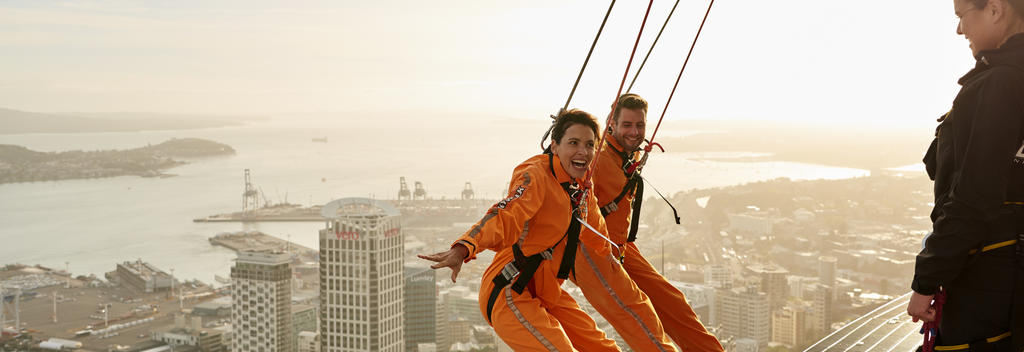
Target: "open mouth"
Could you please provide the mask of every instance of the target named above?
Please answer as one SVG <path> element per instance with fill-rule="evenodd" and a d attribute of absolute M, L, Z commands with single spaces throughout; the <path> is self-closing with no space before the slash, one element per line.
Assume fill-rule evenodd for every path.
<path fill-rule="evenodd" d="M 587 164 L 587 162 L 583 160 L 571 160 L 571 166 L 576 169 L 579 170 L 586 170 Z"/>

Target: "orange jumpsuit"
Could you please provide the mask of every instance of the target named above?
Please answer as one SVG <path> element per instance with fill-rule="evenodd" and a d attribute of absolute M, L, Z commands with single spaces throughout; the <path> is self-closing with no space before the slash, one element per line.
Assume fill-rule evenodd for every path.
<path fill-rule="evenodd" d="M 724 351 L 716 337 L 710 334 L 699 320 L 681 291 L 669 283 L 642 255 L 635 244 L 627 239 L 631 220 L 633 195 L 630 191 L 605 216 L 609 237 L 620 246 L 624 259 L 621 268 L 615 265 L 599 266 L 597 271 L 608 281 L 578 279 L 586 267 L 577 261 L 577 283 L 587 298 L 601 314 L 609 320 L 624 339 L 633 347 L 636 341 L 645 341 L 644 335 L 649 332 L 656 336 L 655 331 L 662 329 L 685 351 Z M 593 178 L 595 192 L 599 203 L 603 207 L 612 202 L 622 191 L 628 180 L 623 170 L 624 158 L 619 151 L 623 149 L 613 137 L 606 135 L 605 139 L 609 145 L 605 145 L 598 160 Z M 658 317 L 653 319 L 641 308 L 645 305 L 652 305 Z M 635 308 L 630 315 L 625 315 L 618 301 Z M 641 322 L 645 323 L 649 331 L 638 331 Z M 660 318 L 661 327 L 650 321 Z M 584 251 L 580 257 L 587 258 L 588 252 Z M 619 274 L 624 270 L 627 275 Z"/>
<path fill-rule="evenodd" d="M 571 177 L 563 170 L 556 156 L 543 154 L 529 158 L 515 169 L 507 198 L 496 203 L 483 218 L 453 244 L 467 247 L 469 255 L 466 262 L 475 258 L 477 254 L 486 249 L 497 251 L 492 263 L 485 271 L 479 295 L 480 308 L 500 338 L 516 351 L 620 351 L 619 347 L 598 328 L 592 318 L 583 311 L 568 293 L 560 287 L 564 280 L 557 277 L 567 247 L 572 207 L 568 193 L 560 183 L 571 181 Z M 510 283 L 495 291 L 495 281 L 501 278 L 516 259 L 515 248 L 519 248 L 522 255 L 542 259 L 522 292 L 518 294 Z M 600 231 L 605 231 L 605 226 L 594 196 L 591 191 L 581 208 L 581 217 Z M 583 226 L 579 234 L 579 242 L 600 255 L 610 255 L 610 245 Z M 513 280 L 523 277 L 527 272 L 521 271 Z"/>

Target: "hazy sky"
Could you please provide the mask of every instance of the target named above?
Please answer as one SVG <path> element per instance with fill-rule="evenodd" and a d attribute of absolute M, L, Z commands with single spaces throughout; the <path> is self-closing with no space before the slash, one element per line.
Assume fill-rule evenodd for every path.
<path fill-rule="evenodd" d="M 607 1 L 490 1 L 261 1 L 26 1 L 0 1 L 0 107 L 43 112 L 80 111 L 100 112 L 123 111 L 267 114 L 301 112 L 330 112 L 367 109 L 447 111 L 495 116 L 543 118 L 562 106 L 607 6 Z M 974 64 L 965 39 L 956 35 L 952 1 L 718 0 L 669 111 L 668 119 L 709 118 L 816 120 L 864 120 L 874 124 L 932 125 L 935 117 L 947 110 L 958 87 L 954 81 Z M 603 116 L 615 93 L 647 2 L 622 0 L 617 3 L 573 104 Z M 633 91 L 648 96 L 657 117 L 708 2 L 683 0 Z M 634 69 L 652 40 L 674 1 L 658 0 L 654 5 Z"/>

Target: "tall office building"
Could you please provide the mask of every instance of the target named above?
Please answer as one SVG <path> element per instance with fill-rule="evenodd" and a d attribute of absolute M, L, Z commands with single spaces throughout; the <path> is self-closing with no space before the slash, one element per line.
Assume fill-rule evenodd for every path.
<path fill-rule="evenodd" d="M 705 285 L 717 288 L 732 288 L 732 274 L 728 264 L 709 264 L 704 267 L 704 283 Z"/>
<path fill-rule="evenodd" d="M 291 278 L 290 256 L 286 253 L 264 252 L 239 252 L 235 265 L 231 270 L 232 288 L 231 293 L 232 301 L 231 314 L 234 331 L 231 345 L 233 351 L 291 352 L 293 347 L 292 339 Z"/>
<path fill-rule="evenodd" d="M 835 299 L 837 294 L 835 289 L 836 287 L 837 258 L 830 256 L 819 256 L 819 268 L 818 272 L 819 276 L 819 283 L 828 286 L 832 289 L 832 298 Z"/>
<path fill-rule="evenodd" d="M 319 352 L 319 336 L 317 332 L 303 331 L 298 334 L 297 341 L 299 342 L 297 343 L 298 347 L 296 352 Z"/>
<path fill-rule="evenodd" d="M 737 288 L 721 290 L 716 295 L 716 318 L 722 329 L 723 337 L 746 338 L 752 339 L 765 346 L 770 340 L 769 329 L 770 331 L 771 318 L 768 295 L 759 291 L 756 286 L 749 286 L 744 288 Z"/>
<path fill-rule="evenodd" d="M 293 350 L 297 351 L 299 347 L 299 337 L 302 332 L 310 332 L 314 333 L 318 331 L 317 327 L 319 319 L 319 315 L 315 306 L 298 304 L 292 304 L 292 326 Z"/>
<path fill-rule="evenodd" d="M 770 310 L 774 311 L 784 306 L 789 296 L 789 287 L 787 279 L 788 271 L 780 267 L 772 265 L 751 265 L 748 269 L 760 278 L 760 290 L 768 295 L 770 303 Z"/>
<path fill-rule="evenodd" d="M 400 212 L 390 204 L 366 198 L 345 198 L 330 202 L 323 207 L 322 214 L 327 219 L 326 228 L 319 231 L 320 267 L 320 343 L 322 352 L 377 351 L 400 352 L 404 350 L 403 291 L 404 241 L 400 223 Z"/>
<path fill-rule="evenodd" d="M 797 347 L 802 346 L 806 339 L 805 335 L 806 323 L 806 311 L 803 307 L 797 306 L 786 306 L 772 313 L 772 337 L 771 341 L 792 347 Z"/>
<path fill-rule="evenodd" d="M 405 351 L 414 351 L 420 343 L 437 343 L 437 327 L 436 321 L 437 317 L 436 302 L 438 296 L 435 281 L 435 273 L 427 264 L 416 263 L 405 266 L 404 309 Z"/>
<path fill-rule="evenodd" d="M 824 336 L 831 332 L 831 325 L 833 321 L 833 311 L 834 307 L 833 302 L 834 292 L 832 287 L 819 284 L 814 288 L 813 293 L 812 316 L 811 327 L 817 338 Z"/>

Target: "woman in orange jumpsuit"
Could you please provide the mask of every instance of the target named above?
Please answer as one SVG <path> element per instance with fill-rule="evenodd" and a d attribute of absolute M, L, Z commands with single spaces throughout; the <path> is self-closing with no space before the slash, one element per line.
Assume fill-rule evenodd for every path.
<path fill-rule="evenodd" d="M 583 178 L 594 157 L 599 125 L 589 113 L 574 109 L 561 114 L 556 120 L 552 132 L 551 153 L 533 156 L 515 168 L 508 197 L 492 206 L 481 220 L 455 242 L 448 251 L 418 257 L 436 262 L 434 269 L 450 267 L 454 281 L 463 263 L 473 259 L 486 248 L 497 252 L 492 263 L 485 271 L 479 295 L 480 309 L 500 338 L 516 351 L 618 351 L 619 347 L 601 331 L 591 317 L 587 315 L 561 286 L 572 270 L 577 248 L 582 244 L 604 255 L 610 254 L 610 245 L 580 223 L 583 219 L 601 232 L 606 231 L 604 221 L 592 192 L 583 193 L 578 182 Z"/>

